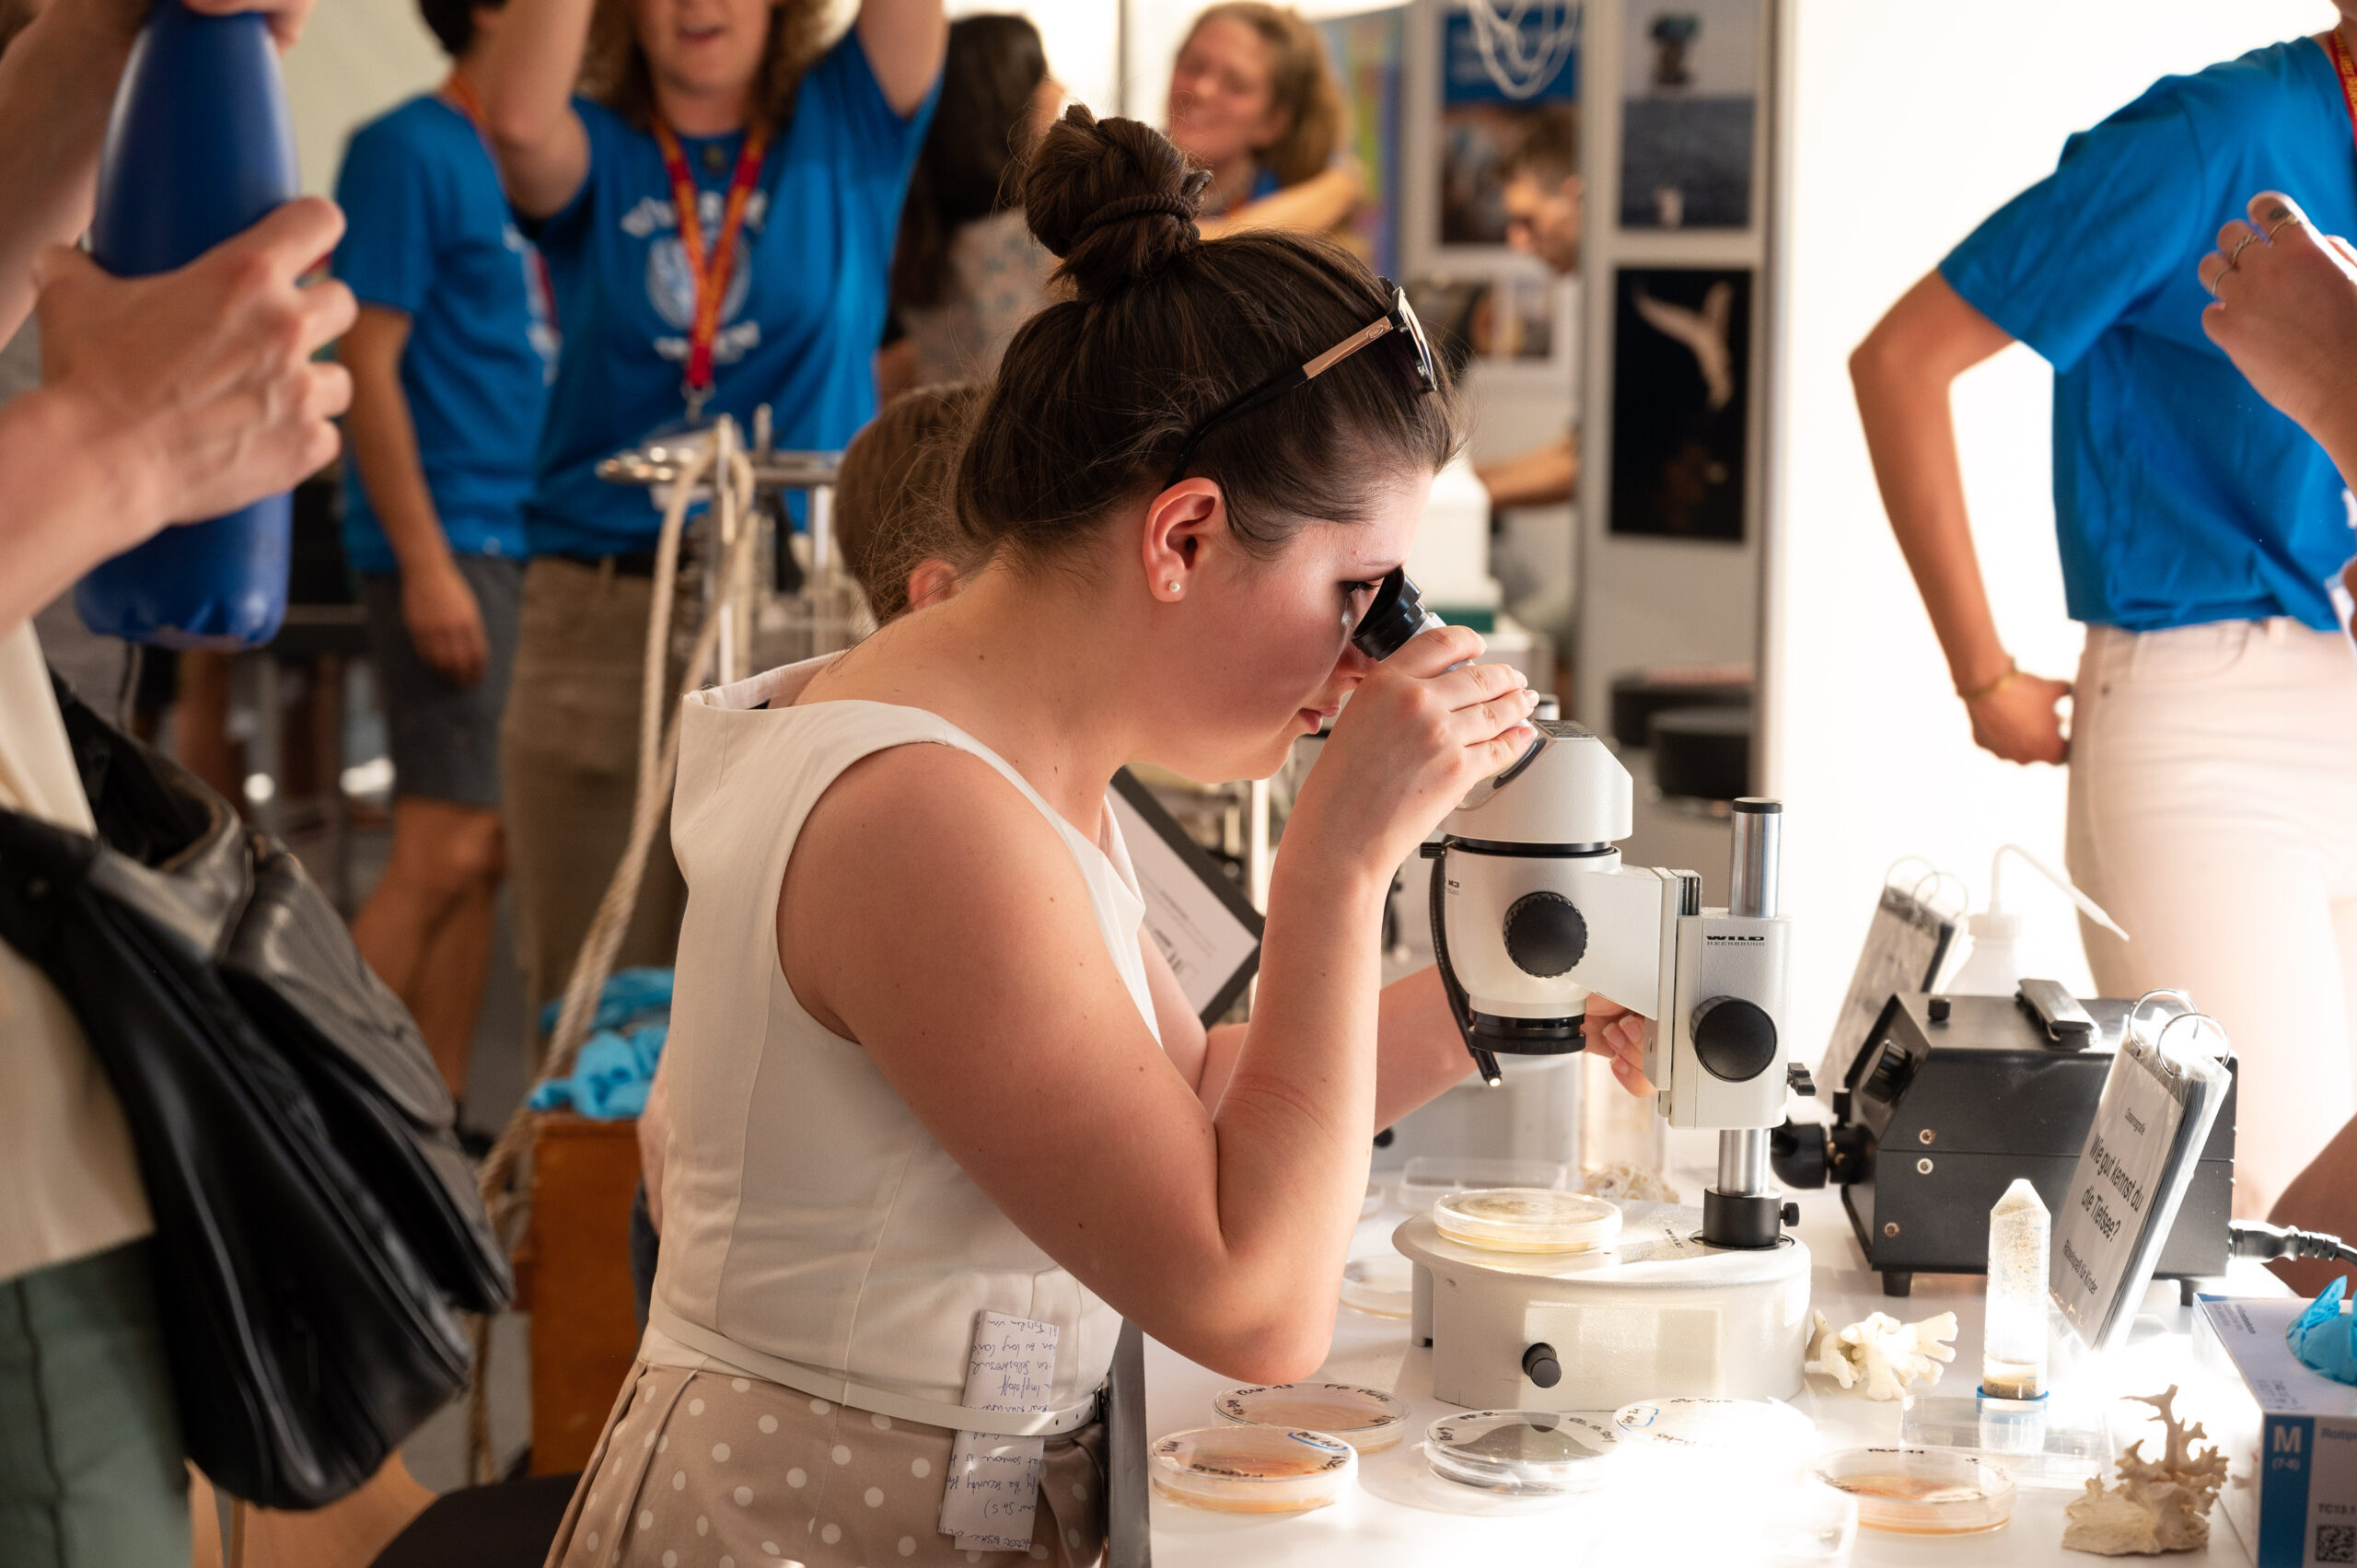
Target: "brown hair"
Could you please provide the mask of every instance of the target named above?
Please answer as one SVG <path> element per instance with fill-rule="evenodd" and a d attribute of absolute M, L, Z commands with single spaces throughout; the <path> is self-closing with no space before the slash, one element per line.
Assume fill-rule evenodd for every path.
<path fill-rule="evenodd" d="M 1031 231 L 1062 262 L 1056 275 L 1072 295 L 1027 321 L 1012 340 L 960 461 L 957 502 L 969 536 L 990 544 L 1011 543 L 1028 560 L 1056 560 L 1112 506 L 1162 487 L 1198 424 L 1287 368 L 1302 365 L 1387 313 L 1391 297 L 1362 262 L 1324 238 L 1268 229 L 1202 243 L 1191 217 L 1209 179 L 1153 128 L 1128 119 L 1097 120 L 1077 105 L 1042 139 L 1025 178 L 1023 199 Z M 1427 396 L 1387 338 L 1344 360 L 1318 378 L 1209 434 L 1187 469 L 1221 483 L 1231 529 L 1245 549 L 1272 555 L 1304 519 L 1364 519 L 1386 482 L 1441 468 L 1459 439 L 1447 380 Z"/>
<path fill-rule="evenodd" d="M 962 444 L 986 388 L 971 382 L 923 387 L 897 396 L 853 438 L 842 455 L 837 484 L 836 528 L 845 563 L 865 590 L 869 607 L 879 625 L 907 611 L 909 574 L 924 559 L 941 559 L 964 576 L 988 554 L 986 547 L 965 533 L 953 505 L 951 492 Z"/>
<path fill-rule="evenodd" d="M 1260 155 L 1283 187 L 1299 183 L 1325 171 L 1348 134 L 1348 113 L 1319 33 L 1294 9 L 1256 0 L 1223 0 L 1202 12 L 1189 29 L 1189 42 L 1206 22 L 1215 19 L 1233 19 L 1253 29 L 1268 46 L 1272 105 L 1286 113 L 1287 124 L 1278 139 Z"/>
<path fill-rule="evenodd" d="M 1522 136 L 1498 167 L 1499 179 L 1509 181 L 1518 177 L 1527 178 L 1542 187 L 1554 188 L 1579 173 L 1576 109 L 1567 105 L 1548 106 L 1531 116 Z"/>
<path fill-rule="evenodd" d="M 628 0 L 598 0 L 584 55 L 579 89 L 643 131 L 653 124 L 656 103 L 650 66 L 635 35 Z M 821 53 L 828 7 L 825 0 L 784 0 L 771 8 L 762 60 L 751 93 L 750 119 L 778 133 L 791 122 L 796 93 L 804 74 Z"/>

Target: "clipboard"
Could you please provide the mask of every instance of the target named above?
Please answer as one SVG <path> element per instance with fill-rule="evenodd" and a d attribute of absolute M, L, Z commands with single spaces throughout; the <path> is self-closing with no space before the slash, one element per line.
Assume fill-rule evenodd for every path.
<path fill-rule="evenodd" d="M 1956 917 L 1922 896 L 1925 888 L 1947 878 L 1945 873 L 1932 870 L 1910 886 L 1888 879 L 1906 861 L 1893 865 L 1882 889 L 1845 999 L 1834 1025 L 1816 1080 L 1829 1090 L 1843 1086 L 1873 1037 L 1873 1029 L 1892 993 L 1930 991 L 1951 947 L 1956 930 Z"/>
<path fill-rule="evenodd" d="M 1145 784 L 1124 767 L 1114 774 L 1109 802 L 1120 824 L 1146 907 L 1144 928 L 1172 969 L 1189 1002 L 1207 1027 L 1224 1016 L 1257 971 L 1265 921 L 1221 864 L 1198 845 Z"/>
<path fill-rule="evenodd" d="M 2232 1081 L 2223 1059 L 2200 1050 L 2197 1039 L 2202 1023 L 2224 1037 L 2212 1018 L 2190 1011 L 2170 1016 L 2148 1036 L 2131 1010 L 2081 1155 L 2053 1223 L 2049 1293 L 2084 1344 L 2097 1353 L 2114 1349 L 2126 1338 Z M 2196 1021 L 2191 1030 L 2177 1030 L 2189 1018 Z"/>

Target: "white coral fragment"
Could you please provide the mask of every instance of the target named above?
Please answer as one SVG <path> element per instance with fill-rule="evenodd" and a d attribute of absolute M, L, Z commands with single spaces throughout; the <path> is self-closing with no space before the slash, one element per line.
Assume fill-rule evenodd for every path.
<path fill-rule="evenodd" d="M 2196 1454 L 2191 1442 L 2208 1435 L 2200 1423 L 2186 1423 L 2173 1414 L 2178 1388 L 2174 1384 L 2161 1395 L 2134 1397 L 2137 1401 L 2154 1406 L 2166 1433 L 2163 1455 L 2154 1461 L 2142 1458 L 2143 1439 L 2133 1442 L 2119 1462 L 2119 1484 L 2113 1488 L 2090 1479 L 2085 1495 L 2067 1505 L 2063 1547 L 2105 1555 L 2152 1554 L 2199 1550 L 2208 1543 L 2207 1515 L 2227 1475 L 2227 1459 L 2218 1446 Z"/>
<path fill-rule="evenodd" d="M 1899 1400 L 1910 1383 L 1935 1384 L 1956 1353 L 1949 1343 L 1958 1332 L 1954 1313 L 1945 1313 L 1908 1325 L 1879 1312 L 1837 1331 L 1819 1311 L 1814 1314 L 1810 1354 L 1804 1370 L 1832 1378 L 1843 1390 L 1857 1387 L 1864 1398 L 1879 1400 Z"/>
<path fill-rule="evenodd" d="M 1619 1161 L 1583 1174 L 1579 1191 L 1586 1195 L 1620 1202 L 1655 1202 L 1674 1203 L 1679 1202 L 1679 1194 L 1657 1171 L 1626 1161 Z"/>

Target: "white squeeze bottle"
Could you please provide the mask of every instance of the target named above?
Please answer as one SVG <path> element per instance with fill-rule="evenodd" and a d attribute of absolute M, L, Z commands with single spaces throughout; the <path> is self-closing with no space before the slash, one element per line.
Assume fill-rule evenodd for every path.
<path fill-rule="evenodd" d="M 2017 953 L 2020 917 L 2005 909 L 2002 890 L 2002 867 L 2007 853 L 2015 855 L 2066 893 L 2087 916 L 2126 941 L 2130 935 L 2065 877 L 2017 844 L 2002 844 L 1992 858 L 1988 908 L 1968 918 L 1969 947 L 1963 962 L 1938 991 L 1950 995 L 2014 995 L 2023 976 Z"/>

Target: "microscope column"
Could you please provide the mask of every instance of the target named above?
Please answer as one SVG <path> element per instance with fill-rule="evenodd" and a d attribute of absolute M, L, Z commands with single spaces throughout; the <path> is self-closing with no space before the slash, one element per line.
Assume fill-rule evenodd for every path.
<path fill-rule="evenodd" d="M 1705 1195 L 1704 1241 L 1713 1245 L 1754 1249 L 1775 1246 L 1781 1234 L 1781 1206 L 1771 1184 L 1769 1128 L 1723 1130 L 1719 1135 L 1717 1182 Z M 1745 798 L 1733 803 L 1729 915 L 1769 919 L 1778 912 L 1782 813 L 1779 802 Z"/>

